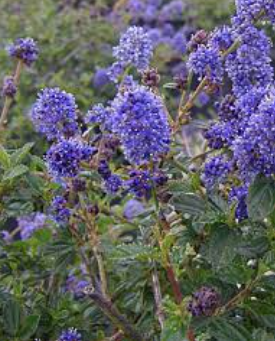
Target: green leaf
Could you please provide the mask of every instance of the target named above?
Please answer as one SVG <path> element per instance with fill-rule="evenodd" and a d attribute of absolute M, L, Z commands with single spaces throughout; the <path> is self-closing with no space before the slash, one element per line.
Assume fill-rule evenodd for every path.
<path fill-rule="evenodd" d="M 20 324 L 21 312 L 21 308 L 19 304 L 16 300 L 10 299 L 10 300 L 6 302 L 3 308 L 3 314 L 5 330 L 11 335 L 16 335 L 19 329 Z"/>
<path fill-rule="evenodd" d="M 184 338 L 186 331 L 186 327 L 181 324 L 181 325 L 176 321 L 175 321 L 171 318 L 171 319 L 166 321 L 162 332 L 161 335 L 161 341 L 188 341 L 186 340 L 188 339 Z"/>
<path fill-rule="evenodd" d="M 156 259 L 155 260 L 159 258 L 157 250 L 150 246 L 146 245 L 138 244 L 135 243 L 131 244 L 124 244 L 120 245 L 114 250 L 112 255 L 110 256 L 112 259 L 116 259 L 121 261 L 138 260 L 141 262 L 147 262 L 152 259 Z"/>
<path fill-rule="evenodd" d="M 176 210 L 181 212 L 183 214 L 189 214 L 192 216 L 197 216 L 201 214 L 205 211 L 206 207 L 205 208 L 205 203 L 199 196 L 192 194 L 179 194 L 181 195 L 177 195 L 172 198 L 172 203 L 175 207 Z"/>
<path fill-rule="evenodd" d="M 0 163 L 4 170 L 8 169 L 10 166 L 10 157 L 8 153 L 7 153 L 5 149 L 1 144 L 0 147 Z"/>
<path fill-rule="evenodd" d="M 30 168 L 33 170 L 39 170 L 46 171 L 47 169 L 47 168 L 44 161 L 39 157 L 35 155 L 31 155 L 31 163 Z"/>
<path fill-rule="evenodd" d="M 249 217 L 256 221 L 262 220 L 270 215 L 274 211 L 275 201 L 275 181 L 270 178 L 266 178 L 258 177 L 249 189 L 248 202 L 247 201 L 248 207 Z"/>
<path fill-rule="evenodd" d="M 30 338 L 30 337 L 34 335 L 38 327 L 40 316 L 38 315 L 29 315 L 25 320 L 23 326 L 22 326 L 20 331 L 19 334 L 20 339 L 24 341 L 28 341 Z"/>
<path fill-rule="evenodd" d="M 227 341 L 251 341 L 252 337 L 248 331 L 242 326 L 231 323 L 228 319 L 224 318 L 217 318 L 211 323 L 210 334 L 218 340 Z"/>
<path fill-rule="evenodd" d="M 23 175 L 29 171 L 28 167 L 24 165 L 19 165 L 5 172 L 3 176 L 3 181 L 11 181 Z"/>
<path fill-rule="evenodd" d="M 208 243 L 204 245 L 202 249 L 202 253 L 207 260 L 211 263 L 214 268 L 218 270 L 221 269 L 227 265 L 231 264 L 237 253 L 237 248 L 238 242 L 237 244 L 238 237 L 234 231 L 229 228 L 225 225 L 217 225 L 215 229 L 210 236 Z"/>
<path fill-rule="evenodd" d="M 258 341 L 275 341 L 275 340 L 274 336 L 270 333 L 268 333 L 264 330 L 257 330 L 253 335 L 253 340 Z"/>
<path fill-rule="evenodd" d="M 55 265 L 54 267 L 56 272 L 66 268 L 68 265 L 73 263 L 75 259 L 76 253 L 74 248 L 74 244 L 71 243 L 66 241 L 61 240 L 59 241 L 54 242 L 50 245 L 46 246 L 45 250 L 44 248 L 45 255 L 50 255 L 55 257 Z"/>
<path fill-rule="evenodd" d="M 246 257 L 253 258 L 257 258 L 263 256 L 269 249 L 269 243 L 268 238 L 267 238 L 263 236 L 254 239 L 248 242 L 246 242 L 240 245 L 238 249 L 238 253 Z"/>
<path fill-rule="evenodd" d="M 29 153 L 34 144 L 35 143 L 27 143 L 21 148 L 14 152 L 11 156 L 11 162 L 12 166 L 15 166 L 21 163 L 24 159 Z"/>

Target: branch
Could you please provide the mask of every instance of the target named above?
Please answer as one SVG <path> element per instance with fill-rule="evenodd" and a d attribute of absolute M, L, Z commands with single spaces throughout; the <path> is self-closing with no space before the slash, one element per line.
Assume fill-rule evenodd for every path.
<path fill-rule="evenodd" d="M 162 330 L 164 327 L 165 316 L 163 311 L 162 302 L 162 296 L 160 284 L 158 275 L 157 270 L 155 264 L 153 264 L 152 282 L 154 297 L 156 305 L 157 311 L 157 316 Z"/>
<path fill-rule="evenodd" d="M 134 341 L 144 341 L 146 340 L 132 325 L 118 310 L 113 304 L 110 299 L 104 296 L 99 292 L 92 287 L 85 288 L 85 292 L 102 311 L 119 329 L 123 331 L 123 333 L 129 340 Z"/>
<path fill-rule="evenodd" d="M 5 125 L 6 125 L 8 113 L 10 108 L 13 101 L 13 98 L 7 96 L 6 95 L 4 104 L 0 118 L 0 130 L 3 130 Z M 17 64 L 14 76 L 14 84 L 17 85 L 18 85 L 20 77 L 24 64 L 22 60 L 19 60 Z"/>

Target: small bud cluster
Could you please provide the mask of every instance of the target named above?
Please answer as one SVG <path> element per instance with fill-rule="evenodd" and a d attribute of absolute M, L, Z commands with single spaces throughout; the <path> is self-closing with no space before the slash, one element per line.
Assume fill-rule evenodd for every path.
<path fill-rule="evenodd" d="M 219 306 L 220 304 L 220 296 L 217 291 L 213 288 L 206 287 L 202 287 L 201 289 L 196 292 L 192 295 L 192 299 L 189 301 L 187 309 L 194 317 L 207 316 L 211 316 Z"/>

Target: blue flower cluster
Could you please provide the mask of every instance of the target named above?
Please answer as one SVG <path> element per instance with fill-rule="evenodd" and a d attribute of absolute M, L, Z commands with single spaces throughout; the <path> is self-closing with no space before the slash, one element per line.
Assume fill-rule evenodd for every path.
<path fill-rule="evenodd" d="M 45 227 L 47 217 L 45 214 L 41 213 L 38 212 L 29 216 L 24 216 L 17 219 L 18 225 L 18 227 L 20 230 L 21 239 L 24 240 L 29 239 L 35 231 Z"/>
<path fill-rule="evenodd" d="M 184 12 L 187 6 L 182 0 L 174 0 L 168 3 L 164 3 L 164 1 L 140 0 L 130 0 L 126 6 L 132 23 L 141 25 L 146 27 L 148 33 L 152 40 L 153 45 L 156 46 L 162 44 L 167 45 L 174 50 L 175 53 L 179 52 L 181 54 L 185 52 L 187 43 L 186 34 L 187 36 L 191 28 L 183 25 Z"/>
<path fill-rule="evenodd" d="M 273 70 L 271 66 L 271 60 L 270 55 L 271 43 L 270 39 L 266 36 L 265 32 L 251 25 L 247 25 L 235 28 L 235 35 L 238 35 L 241 42 L 239 48 L 233 53 L 228 56 L 226 62 L 226 70 L 232 82 L 232 89 L 235 96 L 240 97 L 244 95 L 255 87 L 266 87 L 273 79 Z"/>
<path fill-rule="evenodd" d="M 164 107 L 161 98 L 156 95 L 143 86 L 135 86 L 137 87 L 127 89 L 123 92 L 118 93 L 112 104 L 113 113 L 112 118 L 112 130 L 119 138 L 122 144 L 127 159 L 133 164 L 140 165 L 155 159 L 169 151 L 170 137 L 170 129 L 167 115 Z"/>
<path fill-rule="evenodd" d="M 125 182 L 125 188 L 136 197 L 139 198 L 144 198 L 149 199 L 151 196 L 153 188 L 156 187 L 164 185 L 168 179 L 167 179 L 166 175 L 159 171 L 151 172 L 147 170 L 131 170 L 129 173 L 130 179 L 126 181 Z"/>
<path fill-rule="evenodd" d="M 138 71 L 143 71 L 148 68 L 151 59 L 153 55 L 153 47 L 152 42 L 147 34 L 142 27 L 132 26 L 121 36 L 120 41 L 118 46 L 113 48 L 113 55 L 116 59 L 118 64 L 115 65 L 121 66 L 121 70 L 125 69 L 127 66 L 132 65 L 136 67 Z"/>
<path fill-rule="evenodd" d="M 246 198 L 249 186 L 258 174 L 269 176 L 275 173 L 275 148 L 273 142 L 275 138 L 275 102 L 274 73 L 271 64 L 270 52 L 272 44 L 264 31 L 254 25 L 261 16 L 273 20 L 274 10 L 274 2 L 266 0 L 238 0 L 237 5 L 237 15 L 232 18 L 232 26 L 223 28 L 214 32 L 207 43 L 207 47 L 201 45 L 201 49 L 209 48 L 219 52 L 224 61 L 224 68 L 232 84 L 232 91 L 226 96 L 221 101 L 217 106 L 217 111 L 219 120 L 210 126 L 205 136 L 209 143 L 210 148 L 219 150 L 221 154 L 206 162 L 203 177 L 206 186 L 211 189 L 217 182 L 226 182 L 228 175 L 234 175 L 239 186 L 232 189 L 229 195 L 229 202 L 236 205 L 236 217 L 240 220 L 247 218 Z M 238 42 L 230 53 L 223 55 L 236 41 Z M 200 64 L 193 71 L 201 74 Z M 213 68 L 208 65 L 208 72 Z"/>
<path fill-rule="evenodd" d="M 25 63 L 25 64 L 29 66 L 34 62 L 37 60 L 39 51 L 36 42 L 31 38 L 18 38 L 14 43 L 8 47 L 8 51 L 9 55 L 18 59 Z"/>
<path fill-rule="evenodd" d="M 199 76 L 199 80 L 206 76 L 210 83 L 221 84 L 223 77 L 223 69 L 221 57 L 219 50 L 215 48 L 209 47 L 204 46 L 206 45 L 200 45 L 197 50 L 191 53 L 187 64 L 189 69 L 195 74 Z"/>
<path fill-rule="evenodd" d="M 69 276 L 66 281 L 66 291 L 70 292 L 76 296 L 77 298 L 83 296 L 83 291 L 90 283 L 86 280 L 80 280 L 73 274 Z"/>
<path fill-rule="evenodd" d="M 71 328 L 67 330 L 62 332 L 62 333 L 58 339 L 57 341 L 82 341 L 82 337 L 80 333 L 75 328 Z"/>
<path fill-rule="evenodd" d="M 93 106 L 91 108 L 88 112 L 85 118 L 85 122 L 88 124 L 94 124 L 103 125 L 107 123 L 107 127 L 108 125 L 108 121 L 110 114 L 109 110 L 103 106 L 104 105 L 100 103 Z"/>
<path fill-rule="evenodd" d="M 105 181 L 104 185 L 105 185 L 106 192 L 110 194 L 115 194 L 122 188 L 123 184 L 123 182 L 120 176 L 116 174 L 111 174 Z"/>
<path fill-rule="evenodd" d="M 264 18 L 268 18 L 270 20 L 274 23 L 275 21 L 275 4 L 273 0 L 236 0 L 237 13 L 238 17 L 239 18 L 245 21 L 249 21 L 252 22 L 256 20 L 261 16 Z"/>
<path fill-rule="evenodd" d="M 68 203 L 64 196 L 59 195 L 55 197 L 54 197 L 51 204 L 51 211 L 56 222 L 59 223 L 67 223 L 71 215 L 71 209 L 68 208 Z"/>
<path fill-rule="evenodd" d="M 110 170 L 108 162 L 105 160 L 101 160 L 98 166 L 98 172 L 102 177 L 104 181 L 104 186 L 107 193 L 111 194 L 115 194 L 122 188 L 123 184 L 121 177 L 115 174 L 112 174 L 111 170 Z"/>
<path fill-rule="evenodd" d="M 208 189 L 212 189 L 217 183 L 221 183 L 226 180 L 227 175 L 229 174 L 232 169 L 232 162 L 228 161 L 224 157 L 219 155 L 220 156 L 213 157 L 205 163 L 204 172 L 202 179 L 203 180 L 205 185 Z"/>
<path fill-rule="evenodd" d="M 172 59 L 172 71 L 173 75 L 177 74 L 184 64 L 182 61 L 182 56 L 187 50 L 187 42 L 190 35 L 194 30 L 192 17 L 194 12 L 191 5 L 181 0 L 173 0 L 168 2 L 161 0 L 128 0 L 124 5 L 121 13 L 114 12 L 108 13 L 106 19 L 110 21 L 120 29 L 125 26 L 124 18 L 127 18 L 127 25 L 142 27 L 147 33 L 150 39 L 152 47 L 156 48 L 160 46 L 167 48 L 169 57 L 164 63 L 169 63 Z M 108 82 L 108 74 L 109 80 L 116 81 L 119 76 L 123 73 L 124 68 L 119 61 L 114 63 L 110 70 L 106 69 L 98 68 L 94 75 L 93 81 L 96 88 L 99 89 L 105 86 Z"/>
<path fill-rule="evenodd" d="M 61 90 L 58 88 L 47 88 L 38 93 L 38 98 L 33 107 L 31 113 L 31 118 L 33 123 L 38 131 L 46 136 L 48 140 L 54 140 L 59 139 L 62 137 L 71 137 L 78 133 L 77 115 L 76 111 L 77 109 L 74 96 Z"/>
<path fill-rule="evenodd" d="M 233 187 L 230 192 L 229 195 L 229 202 L 235 204 L 236 208 L 235 210 L 235 214 L 236 218 L 240 221 L 244 219 L 248 218 L 248 214 L 246 200 L 248 192 L 248 189 L 244 186 L 241 186 L 237 187 Z"/>
<path fill-rule="evenodd" d="M 63 177 L 73 177 L 77 176 L 80 170 L 80 166 L 82 161 L 88 161 L 92 156 L 95 153 L 96 149 L 90 146 L 82 141 L 78 139 L 70 138 L 72 139 L 62 139 L 57 143 L 52 145 L 48 151 L 46 157 L 47 162 L 50 173 L 54 176 L 58 178 Z"/>

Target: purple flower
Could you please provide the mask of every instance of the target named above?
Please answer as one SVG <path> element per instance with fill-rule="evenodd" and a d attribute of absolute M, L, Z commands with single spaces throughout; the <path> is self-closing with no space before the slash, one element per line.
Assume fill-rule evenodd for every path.
<path fill-rule="evenodd" d="M 247 21 L 254 22 L 261 14 L 263 18 L 267 18 L 273 22 L 274 24 L 275 20 L 275 5 L 274 1 L 270 0 L 235 0 L 237 9 L 237 17 L 243 21 Z"/>
<path fill-rule="evenodd" d="M 236 219 L 240 221 L 244 220 L 244 219 L 248 218 L 248 213 L 246 201 L 248 193 L 248 191 L 247 187 L 243 186 L 238 186 L 240 187 L 233 187 L 230 192 L 229 195 L 229 203 L 234 204 L 236 205 L 235 212 Z"/>
<path fill-rule="evenodd" d="M 14 81 L 14 77 L 10 76 L 8 76 L 4 78 L 3 86 L 2 91 L 2 96 L 4 97 L 6 97 L 4 96 L 13 98 L 16 94 L 17 90 L 17 87 Z"/>
<path fill-rule="evenodd" d="M 98 172 L 102 177 L 105 181 L 106 180 L 111 176 L 111 170 L 110 170 L 108 162 L 105 160 L 101 160 L 99 163 L 98 168 Z"/>
<path fill-rule="evenodd" d="M 138 200 L 134 199 L 129 199 L 131 200 L 128 200 L 124 207 L 124 216 L 129 220 L 131 220 L 143 213 L 145 210 L 145 208 L 143 204 Z"/>
<path fill-rule="evenodd" d="M 153 50 L 152 43 L 147 34 L 142 27 L 131 26 L 121 37 L 120 41 L 118 46 L 113 49 L 113 54 L 119 63 L 124 67 L 131 65 L 135 66 L 139 70 L 137 71 L 142 71 L 149 67 L 149 64 L 153 54 Z"/>
<path fill-rule="evenodd" d="M 107 193 L 112 194 L 116 194 L 121 188 L 123 184 L 123 182 L 119 175 L 113 174 L 112 174 L 105 180 L 104 184 L 105 190 L 106 188 Z"/>
<path fill-rule="evenodd" d="M 185 54 L 187 50 L 187 40 L 185 35 L 183 31 L 178 31 L 174 36 L 172 39 L 171 44 L 171 45 L 175 51 L 179 52 L 181 54 Z"/>
<path fill-rule="evenodd" d="M 67 330 L 62 332 L 62 333 L 58 339 L 57 341 L 82 341 L 82 337 L 80 333 L 75 328 L 71 328 Z"/>
<path fill-rule="evenodd" d="M 18 59 L 22 60 L 25 64 L 29 66 L 34 62 L 37 60 L 39 51 L 36 42 L 31 38 L 20 38 L 16 39 L 16 40 L 14 44 L 13 44 L 8 47 L 8 51 L 9 55 Z"/>
<path fill-rule="evenodd" d="M 234 43 L 235 37 L 233 33 L 233 29 L 231 27 L 227 26 L 223 26 L 222 28 L 219 28 L 214 31 L 210 38 L 209 45 L 221 51 L 225 51 L 229 49 L 232 45 Z"/>
<path fill-rule="evenodd" d="M 110 79 L 108 75 L 108 69 L 98 68 L 95 73 L 93 79 L 93 85 L 96 89 L 100 89 L 106 85 L 110 82 Z"/>
<path fill-rule="evenodd" d="M 12 242 L 12 236 L 9 231 L 5 230 L 1 230 L 3 231 L 0 231 L 0 236 L 5 242 L 6 243 L 8 244 Z"/>
<path fill-rule="evenodd" d="M 134 88 L 128 89 L 124 92 L 118 94 L 112 104 L 112 108 L 114 112 L 112 116 L 112 130 L 119 138 L 122 144 L 127 159 L 132 163 L 137 165 L 149 162 L 149 161 L 169 152 L 170 136 L 170 129 L 167 116 L 161 98 L 156 95 L 143 86 L 137 86 Z"/>
<path fill-rule="evenodd" d="M 47 216 L 42 213 L 38 212 L 28 216 L 24 216 L 17 219 L 19 229 L 20 229 L 21 240 L 26 240 L 30 238 L 36 230 L 38 230 L 44 228 L 46 222 Z"/>
<path fill-rule="evenodd" d="M 120 61 L 112 64 L 111 67 L 108 68 L 107 73 L 108 76 L 110 80 L 116 83 L 118 82 L 118 78 L 123 75 L 124 69 L 124 65 Z"/>
<path fill-rule="evenodd" d="M 190 313 L 195 317 L 205 316 L 209 316 L 213 315 L 213 314 L 220 304 L 220 296 L 217 291 L 213 288 L 206 287 L 202 287 L 201 289 L 196 292 L 192 295 L 192 299 L 189 302 L 187 308 Z"/>
<path fill-rule="evenodd" d="M 150 198 L 151 194 L 153 188 L 156 187 L 164 185 L 167 180 L 167 177 L 162 172 L 158 171 L 156 171 L 152 173 L 150 171 L 146 170 L 131 170 L 129 174 L 130 178 L 129 180 L 125 181 L 125 187 L 129 192 L 133 194 L 138 198 L 146 198 L 146 199 Z"/>
<path fill-rule="evenodd" d="M 209 95 L 207 93 L 203 92 L 201 92 L 198 97 L 198 101 L 200 104 L 200 105 L 204 106 L 208 104 L 210 99 Z"/>
<path fill-rule="evenodd" d="M 219 155 L 219 156 L 212 157 L 211 159 L 206 162 L 204 168 L 204 172 L 202 176 L 202 179 L 208 189 L 212 189 L 218 182 L 220 183 L 224 181 L 229 173 L 232 169 L 233 165 L 232 166 L 232 162 L 228 161 L 224 156 Z"/>
<path fill-rule="evenodd" d="M 63 137 L 67 137 L 74 136 L 78 131 L 77 116 L 76 112 L 77 108 L 74 96 L 61 90 L 58 88 L 47 88 L 38 93 L 38 98 L 33 107 L 31 114 L 32 121 L 35 126 L 37 131 L 45 135 L 48 140 L 52 140 L 59 139 Z"/>
<path fill-rule="evenodd" d="M 241 29 L 237 28 L 237 32 L 241 40 L 241 44 L 235 52 L 228 55 L 226 61 L 226 70 L 232 82 L 234 95 L 238 98 L 249 92 L 255 87 L 265 87 L 272 83 L 274 78 L 273 70 L 271 66 L 271 60 L 270 56 L 271 42 L 263 30 L 260 30 L 253 26 L 249 25 Z"/>
<path fill-rule="evenodd" d="M 184 12 L 185 6 L 184 2 L 181 0 L 173 0 L 165 5 L 161 10 L 159 15 L 159 19 L 161 22 L 170 21 L 182 21 Z"/>
<path fill-rule="evenodd" d="M 57 196 L 53 198 L 51 205 L 51 211 L 56 222 L 60 223 L 64 223 L 68 222 L 71 215 L 71 210 L 67 207 L 68 203 L 64 196 Z"/>
<path fill-rule="evenodd" d="M 197 75 L 198 75 L 200 80 L 206 76 L 211 83 L 215 83 L 220 84 L 223 78 L 223 68 L 220 54 L 218 49 L 207 47 L 203 45 L 200 45 L 197 50 L 190 55 L 187 65 L 189 69 Z"/>
<path fill-rule="evenodd" d="M 88 124 L 101 124 L 105 123 L 108 117 L 109 116 L 110 116 L 109 110 L 105 108 L 102 104 L 98 104 L 93 106 L 92 107 L 88 112 L 86 117 L 85 118 L 85 122 Z"/>
<path fill-rule="evenodd" d="M 52 145 L 48 151 L 46 156 L 46 160 L 48 165 L 49 171 L 53 176 L 60 177 L 75 177 L 79 173 L 81 166 L 81 161 L 88 161 L 94 153 L 95 149 L 87 144 L 78 139 L 72 139 L 67 140 L 63 139 L 57 143 Z"/>
<path fill-rule="evenodd" d="M 77 297 L 79 297 L 83 296 L 83 290 L 90 284 L 89 281 L 85 280 L 79 280 L 75 275 L 71 274 L 72 275 L 69 275 L 66 281 L 66 286 L 65 290 L 72 293 L 73 294 Z"/>

